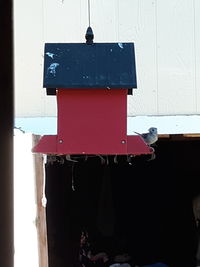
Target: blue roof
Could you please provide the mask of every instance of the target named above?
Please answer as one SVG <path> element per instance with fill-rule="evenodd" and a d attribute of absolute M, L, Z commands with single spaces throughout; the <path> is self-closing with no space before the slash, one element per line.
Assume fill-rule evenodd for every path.
<path fill-rule="evenodd" d="M 43 87 L 48 88 L 80 88 L 78 89 L 106 88 L 110 89 L 114 88 L 131 89 L 137 87 L 136 74 L 134 43 L 96 43 L 89 45 L 85 43 L 45 43 L 44 74 Z"/>

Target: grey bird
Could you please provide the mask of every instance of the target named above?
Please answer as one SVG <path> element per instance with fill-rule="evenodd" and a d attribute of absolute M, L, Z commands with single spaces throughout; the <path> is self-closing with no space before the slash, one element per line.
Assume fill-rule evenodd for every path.
<path fill-rule="evenodd" d="M 153 127 L 150 127 L 148 131 L 150 132 L 146 133 L 142 133 L 142 134 L 135 132 L 137 134 L 143 138 L 143 139 L 147 145 L 151 145 L 155 143 L 158 139 L 158 135 L 157 128 Z"/>

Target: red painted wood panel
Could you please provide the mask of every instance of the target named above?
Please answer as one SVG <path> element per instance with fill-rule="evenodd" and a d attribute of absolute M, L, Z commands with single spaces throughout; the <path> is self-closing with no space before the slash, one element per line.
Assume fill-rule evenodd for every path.
<path fill-rule="evenodd" d="M 58 108 L 58 153 L 62 153 L 64 151 L 69 154 L 124 154 L 127 150 L 127 138 L 126 134 L 127 128 L 127 90 L 123 89 L 92 89 L 94 90 L 88 89 L 59 89 L 57 94 Z"/>
<path fill-rule="evenodd" d="M 127 89 L 92 89 L 59 89 L 57 93 L 58 119 L 57 124 L 58 131 L 56 136 L 43 136 L 38 144 L 34 147 L 32 151 L 47 154 L 103 154 L 107 155 L 122 154 L 131 154 L 135 155 L 146 154 L 151 154 L 153 151 L 143 140 L 140 136 L 127 136 Z"/>

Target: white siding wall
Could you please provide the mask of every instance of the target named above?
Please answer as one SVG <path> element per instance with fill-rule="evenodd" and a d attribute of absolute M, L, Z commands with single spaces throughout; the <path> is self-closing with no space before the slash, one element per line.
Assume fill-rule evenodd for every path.
<path fill-rule="evenodd" d="M 91 0 L 91 23 L 95 36 L 95 42 L 134 42 L 136 51 L 136 61 L 138 85 L 138 89 L 134 91 L 134 95 L 128 97 L 128 115 L 161 115 L 184 114 L 200 114 L 200 0 Z M 14 15 L 15 37 L 15 116 L 20 117 L 51 116 L 56 116 L 56 98 L 47 96 L 42 88 L 43 64 L 43 50 L 45 42 L 83 42 L 86 29 L 88 25 L 87 12 L 87 0 L 15 0 Z"/>

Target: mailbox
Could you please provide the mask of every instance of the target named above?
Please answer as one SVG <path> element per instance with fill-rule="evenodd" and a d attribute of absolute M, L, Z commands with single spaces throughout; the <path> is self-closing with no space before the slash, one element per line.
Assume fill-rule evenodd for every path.
<path fill-rule="evenodd" d="M 136 155 L 153 153 L 152 148 L 147 145 L 140 136 L 127 136 L 127 95 L 132 93 L 132 89 L 137 88 L 134 43 L 95 43 L 46 43 L 44 54 L 44 68 L 43 87 L 46 88 L 47 95 L 54 95 L 57 99 L 57 135 L 46 135 L 42 137 L 37 145 L 31 150 L 36 153 L 63 155 L 64 154 L 90 154 L 121 155 L 131 154 Z"/>

